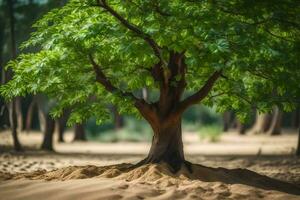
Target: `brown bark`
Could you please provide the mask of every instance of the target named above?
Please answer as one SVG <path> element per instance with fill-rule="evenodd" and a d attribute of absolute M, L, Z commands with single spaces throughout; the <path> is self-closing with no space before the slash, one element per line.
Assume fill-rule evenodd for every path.
<path fill-rule="evenodd" d="M 84 128 L 84 125 L 82 124 L 75 124 L 74 130 L 75 129 L 74 137 L 73 141 L 86 141 L 86 136 Z"/>
<path fill-rule="evenodd" d="M 114 120 L 115 130 L 121 130 L 119 129 L 123 128 L 124 124 L 124 120 L 122 116 L 121 116 L 116 108 L 116 107 L 113 106 L 112 108 L 114 116 Z"/>
<path fill-rule="evenodd" d="M 23 123 L 22 105 L 22 98 L 20 97 L 16 97 L 15 100 L 16 111 L 17 119 L 17 127 L 19 132 L 23 131 L 24 128 Z"/>
<path fill-rule="evenodd" d="M 1 77 L 1 84 L 5 84 L 5 71 L 3 55 L 4 49 L 5 34 L 6 20 L 0 20 L 0 59 Z M 0 106 L 0 111 L 1 125 L 0 123 L 1 128 L 7 124 L 9 123 L 9 117 L 7 113 L 6 111 L 5 113 L 5 108 L 7 108 L 7 106 L 4 101 L 1 101 Z M 0 17 L 4 17 L 3 12 L 2 15 L 0 13 Z"/>
<path fill-rule="evenodd" d="M 41 147 L 42 150 L 52 151 L 54 150 L 53 145 L 53 138 L 55 126 L 55 120 L 51 118 L 51 116 L 47 114 L 45 114 L 45 125 L 43 141 Z"/>
<path fill-rule="evenodd" d="M 292 114 L 291 127 L 296 129 L 300 127 L 299 124 L 300 126 L 300 108 L 297 108 Z"/>
<path fill-rule="evenodd" d="M 18 118 L 17 108 L 18 102 L 15 97 L 15 99 L 11 100 L 11 101 L 8 105 L 9 114 L 10 124 L 13 139 L 14 147 L 15 150 L 18 151 L 22 150 L 22 148 L 18 138 L 17 128 Z M 14 8 L 14 2 L 12 1 L 7 1 L 8 8 L 9 12 L 10 26 L 11 46 L 12 59 L 16 58 L 17 53 L 16 50 L 15 29 L 15 25 Z M 13 71 L 9 70 L 6 77 L 8 79 L 4 81 L 6 81 L 10 80 L 12 77 L 12 72 Z"/>
<path fill-rule="evenodd" d="M 181 168 L 182 164 L 186 164 L 189 168 L 189 163 L 185 159 L 184 155 L 182 138 L 181 119 L 175 120 L 163 120 L 158 124 L 152 125 L 153 131 L 154 133 L 150 150 L 147 157 L 136 165 L 140 165 L 150 163 L 156 163 L 165 162 L 169 164 L 175 172 Z"/>
<path fill-rule="evenodd" d="M 9 113 L 10 125 L 12 133 L 14 148 L 17 151 L 22 151 L 22 147 L 19 141 L 17 132 L 17 128 L 16 124 L 17 122 L 17 117 L 15 109 L 15 100 L 13 100 L 9 103 L 8 108 L 9 106 Z"/>
<path fill-rule="evenodd" d="M 42 109 L 40 105 L 38 108 L 38 115 L 40 128 L 41 132 L 45 132 L 46 126 L 46 120 L 44 112 L 43 113 Z"/>
<path fill-rule="evenodd" d="M 27 133 L 29 133 L 31 129 L 32 124 L 32 120 L 35 106 L 36 106 L 36 102 L 34 96 L 32 100 L 33 101 L 31 101 L 29 106 L 28 109 L 26 116 L 26 124 L 25 128 Z"/>
<path fill-rule="evenodd" d="M 283 114 L 281 110 L 280 111 L 278 107 L 275 107 L 273 112 L 272 115 L 273 116 L 271 124 L 269 129 L 268 132 L 269 135 L 280 135 L 281 133 L 282 118 L 282 114 Z"/>
<path fill-rule="evenodd" d="M 300 128 L 299 126 L 298 135 L 298 143 L 296 151 L 296 155 L 299 156 L 300 156 Z"/>
<path fill-rule="evenodd" d="M 64 133 L 66 126 L 69 115 L 70 114 L 69 111 L 65 111 L 62 116 L 58 118 L 57 123 L 58 138 L 58 142 L 64 142 Z"/>
<path fill-rule="evenodd" d="M 223 131 L 226 132 L 229 130 L 231 123 L 231 112 L 229 111 L 227 111 L 223 113 Z"/>
<path fill-rule="evenodd" d="M 15 1 L 11 0 L 9 2 L 8 0 L 9 11 L 10 27 L 11 45 L 11 49 L 12 57 L 14 60 L 17 56 L 17 51 L 15 35 L 15 25 L 14 6 L 14 2 Z M 15 110 L 17 118 L 17 123 L 14 125 L 16 125 L 18 130 L 21 131 L 23 130 L 23 121 L 22 110 L 21 97 L 15 97 L 15 103 L 14 101 Z M 12 77 L 12 70 L 11 72 L 10 70 L 8 79 L 11 79 Z"/>

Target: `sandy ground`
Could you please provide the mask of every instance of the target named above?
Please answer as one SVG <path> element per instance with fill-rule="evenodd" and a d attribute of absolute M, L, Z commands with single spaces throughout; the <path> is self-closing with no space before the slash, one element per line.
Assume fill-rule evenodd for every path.
<path fill-rule="evenodd" d="M 123 169 L 128 165 L 114 165 L 122 163 L 135 163 L 143 158 L 149 149 L 149 143 L 113 143 L 81 142 L 71 143 L 72 134 L 66 134 L 68 143 L 60 144 L 55 144 L 56 153 L 42 152 L 34 150 L 40 144 L 41 135 L 36 133 L 20 134 L 22 143 L 30 149 L 24 153 L 16 153 L 11 150 L 11 139 L 8 132 L 0 133 L 0 199 L 6 200 L 13 199 L 31 200 L 48 199 L 155 199 L 284 199 L 300 199 L 300 170 L 300 159 L 293 156 L 298 138 L 295 134 L 286 134 L 277 137 L 261 136 L 238 136 L 233 133 L 223 135 L 218 143 L 199 142 L 197 135 L 190 133 L 184 134 L 184 139 L 186 156 L 189 161 L 203 165 L 193 165 L 193 174 L 183 168 L 176 174 L 171 173 L 167 166 L 161 165 L 151 165 L 129 171 Z"/>

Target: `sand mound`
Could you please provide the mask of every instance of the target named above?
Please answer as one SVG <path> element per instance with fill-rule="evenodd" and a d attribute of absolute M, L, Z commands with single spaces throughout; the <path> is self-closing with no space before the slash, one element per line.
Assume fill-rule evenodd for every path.
<path fill-rule="evenodd" d="M 188 184 L 192 181 L 211 182 L 219 182 L 227 184 L 241 184 L 263 189 L 268 190 L 276 190 L 293 194 L 300 195 L 300 187 L 295 185 L 267 177 L 245 169 L 237 169 L 213 168 L 200 165 L 192 165 L 192 173 L 189 172 L 186 167 L 182 167 L 175 175 L 166 163 L 161 163 L 159 164 L 148 164 L 136 168 L 131 164 L 123 164 L 99 167 L 91 165 L 85 166 L 72 166 L 51 171 L 47 171 L 43 170 L 30 173 L 19 173 L 14 175 L 5 173 L 1 173 L 2 180 L 17 179 L 47 180 L 58 180 L 63 181 L 75 179 L 98 178 L 112 178 L 118 180 L 125 180 L 130 182 L 149 183 L 154 183 L 158 185 L 166 187 L 171 186 L 176 186 Z"/>
<path fill-rule="evenodd" d="M 223 168 L 212 168 L 199 165 L 192 165 L 192 173 L 189 172 L 186 167 L 182 167 L 175 175 L 166 163 L 159 164 L 149 164 L 138 167 L 128 164 L 124 164 L 98 167 L 93 165 L 83 166 L 72 166 L 50 171 L 38 171 L 31 173 L 22 173 L 16 174 L 0 173 L 0 178 L 10 181 L 3 181 L 0 185 L 0 196 L 4 197 L 8 200 L 27 199 L 45 199 L 49 200 L 64 199 L 68 200 L 81 199 L 93 200 L 98 199 L 159 199 L 163 200 L 172 199 L 183 199 L 187 200 L 198 199 L 208 199 L 212 200 L 227 199 L 271 199 L 275 200 L 288 199 L 299 199 L 296 195 L 300 195 L 300 188 L 292 184 L 276 180 L 245 169 L 235 169 L 231 170 Z M 18 193 L 15 192 L 18 187 Z"/>

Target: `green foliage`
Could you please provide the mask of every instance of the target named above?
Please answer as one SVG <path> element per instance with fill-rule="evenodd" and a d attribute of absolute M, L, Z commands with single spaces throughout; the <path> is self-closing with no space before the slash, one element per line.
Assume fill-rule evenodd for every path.
<path fill-rule="evenodd" d="M 275 104 L 286 110 L 293 109 L 295 104 L 299 102 L 300 91 L 299 84 L 300 77 L 299 62 L 300 41 L 299 36 L 300 7 L 297 1 L 288 0 L 280 3 L 276 0 L 264 1 L 216 0 L 193 1 L 177 0 L 148 1 L 136 0 L 130 1 L 110 0 L 106 2 L 124 18 L 154 39 L 161 48 L 163 60 L 168 60 L 168 51 L 173 50 L 178 52 L 185 51 L 186 61 L 188 68 L 187 79 L 187 89 L 191 91 L 197 91 L 215 70 L 223 69 L 223 77 L 219 80 L 203 103 L 211 107 L 215 106 L 218 111 L 235 110 L 240 118 L 244 119 L 254 106 L 263 111 L 268 111 Z M 89 55 L 102 67 L 105 74 L 114 85 L 123 91 L 136 93 L 145 87 L 153 91 L 157 91 L 158 84 L 153 80 L 149 70 L 158 60 L 151 48 L 146 42 L 124 26 L 115 18 L 96 4 L 95 0 L 71 0 L 62 8 L 53 10 L 47 14 L 34 25 L 36 32 L 32 33 L 31 37 L 22 47 L 41 47 L 40 52 L 22 55 L 15 61 L 9 63 L 8 67 L 12 68 L 14 72 L 14 78 L 7 84 L 1 87 L 1 94 L 7 98 L 32 93 L 45 93 L 51 98 L 57 99 L 57 106 L 53 112 L 54 116 L 59 116 L 64 108 L 72 108 L 72 114 L 70 123 L 84 120 L 95 115 L 99 124 L 108 118 L 106 104 L 112 103 L 118 106 L 120 113 L 137 114 L 130 98 L 125 98 L 116 93 L 111 94 L 106 91 L 103 86 L 96 82 Z M 176 77 L 177 82 L 182 77 Z"/>

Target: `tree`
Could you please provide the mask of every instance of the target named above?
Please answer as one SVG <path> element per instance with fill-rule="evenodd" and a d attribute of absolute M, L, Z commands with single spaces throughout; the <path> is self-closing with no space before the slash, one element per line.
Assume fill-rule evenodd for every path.
<path fill-rule="evenodd" d="M 275 107 L 273 110 L 272 117 L 272 121 L 270 125 L 270 127 L 267 133 L 267 134 L 272 135 L 280 135 L 281 133 L 282 117 L 283 114 L 282 111 L 277 108 L 279 107 Z"/>
<path fill-rule="evenodd" d="M 5 34 L 6 20 L 1 20 L 0 23 L 0 58 L 1 76 L 1 85 L 5 83 L 6 79 L 5 75 L 6 75 L 4 68 L 5 65 L 4 60 L 4 55 L 3 57 L 4 52 Z M 9 123 L 7 119 L 8 118 L 3 116 L 8 116 L 5 111 L 6 106 L 4 100 L 3 102 L 3 98 L 1 98 L 0 101 L 1 102 L 0 105 L 2 111 L 2 115 L 0 115 L 1 127 L 2 128 L 7 124 Z M 4 2 L 0 3 L 0 18 L 3 19 L 5 18 L 5 7 L 7 6 L 2 3 Z"/>
<path fill-rule="evenodd" d="M 85 133 L 84 126 L 81 122 L 81 124 L 77 123 L 74 128 L 75 129 L 74 132 L 74 141 L 86 141 L 86 137 Z"/>
<path fill-rule="evenodd" d="M 56 120 L 56 124 L 58 133 L 58 142 L 64 142 L 64 137 L 63 137 L 67 123 L 67 122 L 69 115 L 69 111 L 67 110 L 65 110 L 61 116 Z"/>
<path fill-rule="evenodd" d="M 231 112 L 229 111 L 227 111 L 223 113 L 223 131 L 226 132 L 229 130 L 231 123 Z"/>
<path fill-rule="evenodd" d="M 65 108 L 72 108 L 69 123 L 81 123 L 86 119 L 95 116 L 99 124 L 110 117 L 106 104 L 113 103 L 121 113 L 135 114 L 149 122 L 154 132 L 150 153 L 137 166 L 147 163 L 167 162 L 176 172 L 183 163 L 189 165 L 184 157 L 181 128 L 181 116 L 188 107 L 199 103 L 215 107 L 221 112 L 228 110 L 235 111 L 242 120 L 254 107 L 262 111 L 269 111 L 275 105 L 290 111 L 299 99 L 299 57 L 297 53 L 299 49 L 299 4 L 293 1 L 286 1 L 279 4 L 274 1 L 240 1 L 236 0 L 224 1 L 188 1 L 184 0 L 172 1 L 164 1 L 72 0 L 62 8 L 51 11 L 34 25 L 37 30 L 22 47 L 41 46 L 41 50 L 33 54 L 24 54 L 8 65 L 15 71 L 14 79 L 1 88 L 1 92 L 6 98 L 38 92 L 45 93 L 51 98 L 56 99 L 57 104 L 52 112 L 53 116 L 59 117 Z M 158 99 L 145 100 L 140 94 L 142 88 L 159 93 Z M 189 97 L 184 91 L 193 91 Z"/>
<path fill-rule="evenodd" d="M 296 156 L 300 156 L 300 128 L 299 126 L 298 135 L 298 140 L 296 152 Z"/>
<path fill-rule="evenodd" d="M 116 131 L 121 130 L 119 129 L 123 128 L 124 125 L 124 121 L 123 116 L 121 116 L 116 108 L 116 107 L 113 106 L 111 109 L 112 109 L 114 123 L 114 127 Z"/>
<path fill-rule="evenodd" d="M 257 112 L 256 115 L 255 122 L 251 130 L 250 129 L 250 133 L 254 134 L 258 134 L 265 133 L 270 129 L 270 126 L 272 122 L 272 114 L 268 113 L 261 113 Z"/>
<path fill-rule="evenodd" d="M 8 104 L 10 126 L 12 133 L 14 148 L 17 151 L 21 151 L 22 147 L 20 143 L 18 137 L 17 128 L 19 125 L 19 130 L 23 129 L 22 128 L 22 122 L 23 124 L 21 109 L 21 102 L 20 97 L 15 97 L 15 98 L 11 100 Z M 15 34 L 15 25 L 14 6 L 14 2 L 15 1 L 11 0 L 6 2 L 8 3 L 7 4 L 9 12 L 9 16 L 10 24 L 9 22 L 10 31 L 11 51 L 12 58 L 15 59 L 17 55 L 16 45 Z M 12 70 L 8 70 L 6 77 L 7 81 L 11 79 L 13 75 L 12 74 Z"/>
<path fill-rule="evenodd" d="M 50 111 L 55 104 L 56 103 L 55 100 L 51 99 L 49 99 L 45 96 L 40 94 L 35 96 L 38 107 L 39 117 L 41 127 L 43 125 L 41 128 L 41 129 L 43 133 L 43 140 L 40 148 L 43 150 L 50 151 L 54 151 L 53 144 L 53 139 L 55 128 L 55 121 L 50 115 Z"/>

